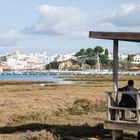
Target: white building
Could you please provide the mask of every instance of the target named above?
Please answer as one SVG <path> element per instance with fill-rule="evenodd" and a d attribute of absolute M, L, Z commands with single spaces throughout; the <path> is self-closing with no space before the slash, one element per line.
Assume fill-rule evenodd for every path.
<path fill-rule="evenodd" d="M 136 64 L 140 64 L 140 54 L 136 54 L 133 58 L 132 63 Z"/>
<path fill-rule="evenodd" d="M 119 61 L 121 61 L 127 58 L 128 56 L 128 55 L 120 53 L 118 55 Z M 111 53 L 109 53 L 108 58 L 109 60 L 113 60 L 113 54 Z"/>
<path fill-rule="evenodd" d="M 27 62 L 26 61 L 27 55 L 19 52 L 20 51 L 15 51 L 17 52 L 7 55 L 7 60 L 6 64 L 11 67 L 12 70 L 20 70 L 24 69 L 25 66 L 27 66 Z"/>
<path fill-rule="evenodd" d="M 6 64 L 11 67 L 12 70 L 20 71 L 21 70 L 35 69 L 39 70 L 37 69 L 43 69 L 45 67 L 45 63 L 42 63 L 42 60 L 46 58 L 42 57 L 44 56 L 40 57 L 42 55 L 34 56 L 33 55 L 33 54 L 28 55 L 23 53 L 20 53 L 19 51 L 15 51 L 17 52 L 7 55 L 7 60 Z"/>
<path fill-rule="evenodd" d="M 57 54 L 52 56 L 48 56 L 46 52 L 41 53 L 37 53 L 33 54 L 34 53 L 28 54 L 22 53 L 18 51 L 17 51 L 14 53 L 9 54 L 5 57 L 7 57 L 7 60 L 6 64 L 11 67 L 12 70 L 17 70 L 15 71 L 34 69 L 35 71 L 35 69 L 39 70 L 44 69 L 46 64 L 48 64 L 53 61 L 61 61 L 59 62 L 65 61 L 70 59 L 74 59 L 74 57 L 75 53 L 61 54 Z"/>
<path fill-rule="evenodd" d="M 53 56 L 54 60 L 62 62 L 62 61 L 66 61 L 70 59 L 75 59 L 74 55 L 76 54 L 74 53 L 69 53 L 65 54 L 57 54 Z"/>

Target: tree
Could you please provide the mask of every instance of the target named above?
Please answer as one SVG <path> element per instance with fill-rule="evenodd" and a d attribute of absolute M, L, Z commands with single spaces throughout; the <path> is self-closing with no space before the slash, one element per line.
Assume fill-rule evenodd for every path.
<path fill-rule="evenodd" d="M 108 56 L 104 54 L 100 54 L 100 61 L 102 65 L 102 68 L 110 68 L 114 65 L 112 65 L 112 61 L 108 59 Z"/>
<path fill-rule="evenodd" d="M 94 50 L 91 48 L 87 48 L 85 54 L 87 57 L 94 57 L 95 55 Z"/>
<path fill-rule="evenodd" d="M 76 57 L 80 56 L 84 56 L 86 51 L 84 50 L 86 49 L 80 49 L 80 51 L 75 54 Z"/>
<path fill-rule="evenodd" d="M 54 61 L 46 65 L 46 69 L 58 69 L 60 62 Z"/>
<path fill-rule="evenodd" d="M 108 49 L 105 49 L 105 55 L 108 56 L 109 54 L 109 53 Z"/>
<path fill-rule="evenodd" d="M 93 59 L 86 59 L 86 64 L 90 65 L 92 67 L 96 65 L 96 60 L 92 58 Z"/>
<path fill-rule="evenodd" d="M 131 67 L 133 67 L 133 64 L 129 61 L 126 59 L 125 59 L 121 61 L 120 64 L 119 68 L 122 70 L 127 70 Z"/>
<path fill-rule="evenodd" d="M 99 53 L 99 54 L 103 53 L 104 49 L 100 46 L 96 46 L 94 49 L 94 53 L 96 54 Z"/>
<path fill-rule="evenodd" d="M 107 56 L 103 54 L 104 55 L 100 55 L 100 57 L 101 63 L 107 65 L 108 63 L 108 57 Z"/>
<path fill-rule="evenodd" d="M 85 63 L 91 66 L 92 67 L 96 65 L 96 61 L 98 61 L 94 58 L 97 56 L 98 53 L 100 61 L 102 66 L 102 68 L 111 68 L 112 66 L 112 61 L 108 59 L 108 53 L 109 55 L 108 49 L 105 49 L 105 52 L 104 49 L 100 46 L 96 46 L 94 49 L 92 48 L 82 49 L 78 52 L 77 52 L 75 56 L 78 56 L 78 61 L 82 60 L 82 63 Z M 104 55 L 103 53 L 104 51 Z"/>
<path fill-rule="evenodd" d="M 133 54 L 128 54 L 127 60 L 131 62 L 132 62 L 133 58 L 135 55 Z"/>

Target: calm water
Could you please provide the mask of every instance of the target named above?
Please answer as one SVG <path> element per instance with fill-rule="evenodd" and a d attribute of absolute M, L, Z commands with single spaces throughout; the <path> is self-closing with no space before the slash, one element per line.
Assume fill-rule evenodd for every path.
<path fill-rule="evenodd" d="M 36 81 L 46 81 L 59 83 L 60 82 L 64 80 L 61 78 L 62 79 L 58 78 L 57 79 L 57 75 L 39 75 L 33 74 L 35 75 L 13 75 L 7 74 L 9 75 L 0 75 L 0 80 L 21 80 Z"/>
<path fill-rule="evenodd" d="M 33 74 L 29 75 L 26 75 L 22 74 L 24 75 L 17 74 L 11 75 L 13 74 L 9 74 L 5 75 L 3 74 L 1 75 L 0 76 L 0 80 L 18 80 L 33 81 L 40 81 L 53 82 L 59 84 L 85 84 L 90 82 L 86 81 L 64 81 L 64 79 L 62 78 L 57 78 L 59 75 L 44 75 L 46 74 L 42 75 Z M 60 75 L 62 77 L 65 76 L 63 77 L 68 76 L 72 76 L 70 75 Z"/>

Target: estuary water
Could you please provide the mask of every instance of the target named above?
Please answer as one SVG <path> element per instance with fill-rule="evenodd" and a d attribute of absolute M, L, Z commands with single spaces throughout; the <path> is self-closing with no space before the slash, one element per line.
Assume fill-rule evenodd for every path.
<path fill-rule="evenodd" d="M 41 81 L 45 82 L 44 81 L 48 82 L 52 82 L 58 84 L 85 84 L 90 82 L 88 81 L 68 81 L 64 80 L 64 78 L 62 77 L 69 76 L 73 76 L 70 74 L 71 75 L 65 74 L 67 75 L 63 74 L 65 75 L 49 74 L 51 75 L 43 74 L 28 74 L 30 75 L 26 74 L 0 74 L 0 81 L 8 80 L 9 81 L 15 80 L 22 81 L 20 80 L 25 81 Z M 62 78 L 57 78 L 60 77 Z"/>
<path fill-rule="evenodd" d="M 33 74 L 29 75 L 25 74 L 1 74 L 0 76 L 0 80 L 18 80 L 33 81 L 40 81 L 53 82 L 58 83 L 64 80 L 62 78 L 58 78 L 57 79 L 58 75 L 52 75 L 42 74 L 44 75 L 40 74 Z"/>

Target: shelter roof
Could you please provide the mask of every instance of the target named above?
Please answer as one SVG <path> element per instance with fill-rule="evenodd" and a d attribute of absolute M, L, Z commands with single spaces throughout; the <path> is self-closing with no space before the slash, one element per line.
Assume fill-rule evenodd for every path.
<path fill-rule="evenodd" d="M 94 31 L 90 31 L 89 33 L 89 37 L 92 38 L 104 39 L 113 40 L 128 41 L 136 42 L 140 42 L 140 32 L 106 32 Z"/>

